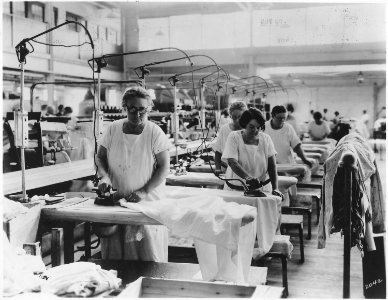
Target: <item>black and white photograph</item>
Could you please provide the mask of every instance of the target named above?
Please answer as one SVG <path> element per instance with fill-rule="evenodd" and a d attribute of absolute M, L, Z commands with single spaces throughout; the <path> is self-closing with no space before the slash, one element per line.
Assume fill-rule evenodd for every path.
<path fill-rule="evenodd" d="M 2 256 L 2 297 L 12 299 L 99 298 L 194 298 L 386 299 L 386 161 L 386 88 L 387 4 L 383 1 L 198 1 L 125 0 L 111 1 L 8 1 L 2 0 L 2 61 L 3 171 L 1 183 L 3 221 Z"/>

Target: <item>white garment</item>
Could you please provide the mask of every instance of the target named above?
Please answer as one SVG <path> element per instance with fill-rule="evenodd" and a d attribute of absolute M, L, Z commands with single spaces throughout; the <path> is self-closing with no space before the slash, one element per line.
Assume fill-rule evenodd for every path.
<path fill-rule="evenodd" d="M 66 264 L 51 268 L 47 270 L 42 274 L 42 278 L 47 278 L 42 285 L 41 292 L 59 295 L 70 295 L 78 297 L 85 297 L 92 296 L 111 289 L 118 289 L 121 283 L 121 279 L 116 277 L 118 272 L 105 270 L 100 266 L 90 262 L 76 262 L 74 263 Z"/>
<path fill-rule="evenodd" d="M 226 160 L 230 158 L 236 159 L 249 176 L 257 178 L 261 181 L 264 181 L 269 178 L 267 171 L 268 169 L 268 158 L 275 155 L 276 153 L 272 140 L 268 135 L 262 132 L 259 132 L 259 145 L 249 145 L 245 144 L 242 136 L 243 130 L 235 131 L 230 133 L 223 153 L 222 158 Z M 243 179 L 233 172 L 229 165 L 226 171 L 225 178 L 232 179 Z M 264 191 L 272 192 L 272 188 L 271 184 L 268 184 L 263 187 Z M 235 181 L 230 183 L 241 186 L 241 182 Z M 223 189 L 230 189 L 226 184 Z"/>
<path fill-rule="evenodd" d="M 323 122 L 319 125 L 314 121 L 313 121 L 309 123 L 308 127 L 308 131 L 311 139 L 314 140 L 321 140 L 325 138 L 330 132 L 330 129 L 328 123 L 325 121 L 321 121 Z"/>
<path fill-rule="evenodd" d="M 290 163 L 295 163 L 293 155 L 293 151 L 294 147 L 301 143 L 301 142 L 294 129 L 289 124 L 285 123 L 281 129 L 275 129 L 271 128 L 270 120 L 265 123 L 265 133 L 269 135 L 274 145 L 275 149 L 277 153 L 276 158 L 276 162 L 281 164 Z"/>
<path fill-rule="evenodd" d="M 225 125 L 230 123 L 230 118 L 228 117 L 221 117 L 220 119 L 219 126 L 220 128 L 224 126 Z"/>
<path fill-rule="evenodd" d="M 233 202 L 227 203 L 217 196 L 205 195 L 198 197 L 198 195 L 191 196 L 192 193 L 171 189 L 166 194 L 167 198 L 151 204 L 148 200 L 137 203 L 128 203 L 124 199 L 120 200 L 120 205 L 136 211 L 140 211 L 168 227 L 174 235 L 193 238 L 203 279 L 208 281 L 217 280 L 222 280 L 236 282 L 242 284 L 248 282 L 249 270 L 256 233 L 256 208 L 248 205 L 241 205 Z M 242 217 L 250 216 L 254 218 L 253 222 L 241 227 Z"/>
<path fill-rule="evenodd" d="M 298 137 L 300 136 L 300 132 L 301 132 L 300 126 L 299 126 L 295 117 L 291 115 L 288 115 L 288 118 L 286 120 L 287 123 L 291 125 L 294 129 Z"/>
<path fill-rule="evenodd" d="M 104 146 L 107 150 L 109 174 L 113 187 L 120 193 L 124 195 L 129 195 L 133 192 L 143 187 L 151 178 L 156 168 L 156 160 L 155 155 L 159 153 L 170 149 L 172 146 L 161 128 L 152 122 L 147 121 L 142 133 L 138 135 L 123 133 L 123 125 L 126 119 L 122 119 L 114 122 L 108 127 L 101 140 L 100 145 Z M 101 239 L 101 250 L 103 258 L 116 259 L 124 259 L 154 261 L 167 261 L 168 242 L 168 232 L 166 228 L 162 226 L 149 225 L 141 226 L 127 226 L 110 237 Z M 163 183 L 147 194 L 146 201 L 157 201 L 163 198 L 165 182 Z M 136 240 L 138 235 L 145 237 L 140 241 Z"/>
<path fill-rule="evenodd" d="M 230 129 L 230 124 L 225 124 L 227 125 L 222 126 L 219 130 L 217 138 L 210 144 L 211 148 L 215 151 L 217 151 L 222 154 L 226 144 L 227 139 L 229 135 L 232 131 L 231 127 Z"/>
<path fill-rule="evenodd" d="M 370 118 L 370 116 L 366 113 L 364 114 L 360 117 L 360 121 L 366 125 L 367 126 L 368 126 Z"/>

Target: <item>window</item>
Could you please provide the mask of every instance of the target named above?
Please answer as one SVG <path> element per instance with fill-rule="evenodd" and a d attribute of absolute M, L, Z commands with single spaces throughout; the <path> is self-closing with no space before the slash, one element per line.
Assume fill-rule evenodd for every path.
<path fill-rule="evenodd" d="M 37 2 L 25 2 L 25 17 L 28 18 L 43 22 L 44 22 L 45 5 L 43 3 Z"/>
<path fill-rule="evenodd" d="M 72 13 L 66 12 L 66 20 L 69 21 L 73 21 L 78 22 L 82 24 L 85 24 L 85 20 L 83 17 L 76 15 Z M 74 23 L 72 23 L 68 25 L 68 27 L 69 29 L 76 32 L 80 32 L 82 27 Z"/>

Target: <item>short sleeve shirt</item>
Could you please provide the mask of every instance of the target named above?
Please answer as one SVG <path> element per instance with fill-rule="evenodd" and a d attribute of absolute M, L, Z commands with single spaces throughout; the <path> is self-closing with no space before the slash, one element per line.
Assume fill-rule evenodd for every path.
<path fill-rule="evenodd" d="M 278 164 L 283 163 L 281 164 L 290 163 L 295 163 L 295 160 L 293 156 L 293 150 L 297 145 L 301 143 L 301 142 L 294 129 L 289 123 L 285 123 L 281 129 L 275 129 L 271 128 L 270 120 L 265 123 L 265 133 L 269 135 L 273 142 L 276 152 L 277 152 L 276 161 Z"/>
<path fill-rule="evenodd" d="M 314 140 L 321 140 L 327 136 L 330 132 L 330 129 L 328 124 L 326 121 L 322 121 L 322 124 L 318 125 L 315 121 L 313 121 L 309 123 L 308 129 L 310 136 L 311 139 Z"/>

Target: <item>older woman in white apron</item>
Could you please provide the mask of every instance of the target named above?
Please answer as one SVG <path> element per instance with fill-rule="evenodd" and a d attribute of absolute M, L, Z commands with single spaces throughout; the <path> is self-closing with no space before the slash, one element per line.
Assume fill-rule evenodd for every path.
<path fill-rule="evenodd" d="M 231 179 L 239 179 L 245 182 L 249 187 L 256 188 L 269 179 L 270 182 L 263 187 L 262 191 L 270 193 L 277 196 L 283 196 L 278 189 L 278 181 L 275 156 L 276 152 L 271 138 L 263 132 L 264 128 L 265 120 L 261 112 L 255 108 L 251 108 L 242 114 L 239 122 L 243 130 L 234 131 L 229 134 L 222 157 L 228 161 L 228 167 L 224 178 Z M 241 186 L 240 182 L 236 181 L 232 184 Z M 231 189 L 226 184 L 224 189 Z"/>
<path fill-rule="evenodd" d="M 135 86 L 124 93 L 122 103 L 127 112 L 127 118 L 113 122 L 107 129 L 100 141 L 96 160 L 99 174 L 102 178 L 99 182 L 100 191 L 105 192 L 110 186 L 117 190 L 115 198 L 124 198 L 129 202 L 139 202 L 140 200 L 157 201 L 163 197 L 165 179 L 169 171 L 169 150 L 171 145 L 163 131 L 155 124 L 147 120 L 147 113 L 152 102 L 147 90 Z M 168 242 L 168 232 L 166 226 L 154 225 L 135 226 L 131 225 L 122 225 L 113 235 L 101 239 L 101 250 L 103 259 L 120 259 L 167 262 Z"/>

